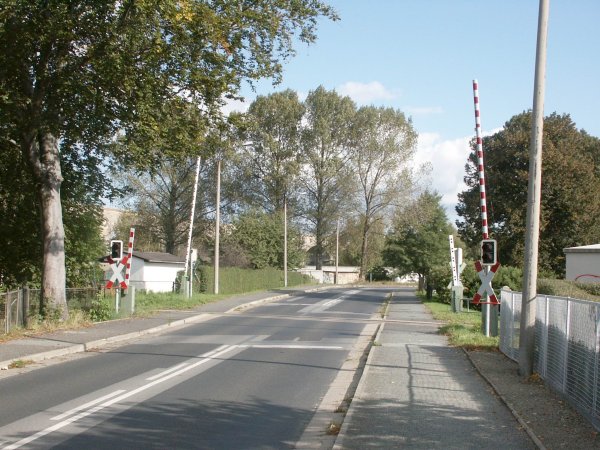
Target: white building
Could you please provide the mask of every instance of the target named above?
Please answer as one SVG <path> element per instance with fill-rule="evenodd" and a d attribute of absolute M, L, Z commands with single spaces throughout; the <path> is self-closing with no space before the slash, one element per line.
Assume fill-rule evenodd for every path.
<path fill-rule="evenodd" d="M 168 253 L 156 252 L 139 252 L 134 250 L 131 265 L 130 284 L 138 290 L 142 290 L 156 292 L 172 292 L 176 281 L 177 273 L 184 270 L 185 263 L 185 259 Z M 113 273 L 109 271 L 107 274 L 109 277 Z"/>
<path fill-rule="evenodd" d="M 335 266 L 323 266 L 321 270 L 316 270 L 315 266 L 307 266 L 298 270 L 302 274 L 311 276 L 313 278 L 319 283 L 330 284 L 335 284 L 336 270 Z M 338 276 L 338 284 L 351 284 L 359 281 L 359 267 L 343 266 L 339 266 L 337 274 Z"/>
<path fill-rule="evenodd" d="M 596 283 L 600 282 L 600 244 L 595 244 L 586 246 L 572 247 L 563 249 L 566 257 L 566 279 L 587 283 Z"/>

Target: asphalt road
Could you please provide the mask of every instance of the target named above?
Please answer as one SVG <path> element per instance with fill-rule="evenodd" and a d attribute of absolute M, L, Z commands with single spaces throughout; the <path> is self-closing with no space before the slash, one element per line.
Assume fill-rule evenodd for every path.
<path fill-rule="evenodd" d="M 323 399 L 333 387 L 350 352 L 356 350 L 358 340 L 367 325 L 372 325 L 388 290 L 383 289 L 334 289 L 289 298 L 237 313 L 209 315 L 205 321 L 161 335 L 137 340 L 127 345 L 0 380 L 0 448 L 57 448 L 61 449 L 126 448 L 209 448 L 213 449 L 292 448 L 307 435 L 305 431 Z"/>

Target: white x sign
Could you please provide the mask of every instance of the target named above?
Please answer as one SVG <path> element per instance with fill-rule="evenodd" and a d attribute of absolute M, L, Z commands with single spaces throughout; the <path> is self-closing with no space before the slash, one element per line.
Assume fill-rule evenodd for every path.
<path fill-rule="evenodd" d="M 127 289 L 127 284 L 124 279 L 122 273 L 122 269 L 127 265 L 128 256 L 125 256 L 121 262 L 117 261 L 117 262 L 110 265 L 111 269 L 112 269 L 113 273 L 109 281 L 107 282 L 106 287 L 108 289 L 112 288 L 115 282 L 118 281 L 122 289 Z"/>
<path fill-rule="evenodd" d="M 480 261 L 476 261 L 475 266 L 479 277 L 482 283 L 478 291 L 475 295 L 473 299 L 473 303 L 477 304 L 481 303 L 481 298 L 485 292 L 489 295 L 490 303 L 497 304 L 499 303 L 497 298 L 493 290 L 491 282 L 496 272 L 500 265 L 499 261 L 491 267 L 490 271 L 486 274 Z"/>

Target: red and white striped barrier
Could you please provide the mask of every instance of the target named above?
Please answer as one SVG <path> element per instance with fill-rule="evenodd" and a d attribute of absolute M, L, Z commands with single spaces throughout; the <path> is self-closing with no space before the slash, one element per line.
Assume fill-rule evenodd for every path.
<path fill-rule="evenodd" d="M 126 264 L 125 279 L 126 288 L 130 287 L 129 286 L 129 281 L 131 269 L 131 265 L 133 254 L 133 247 L 135 231 L 135 228 L 130 228 L 130 232 L 128 246 L 127 260 Z"/>
<path fill-rule="evenodd" d="M 480 201 L 482 225 L 483 239 L 488 239 L 488 222 L 487 217 L 486 194 L 485 186 L 484 165 L 483 155 L 482 138 L 479 102 L 478 84 L 477 80 L 473 80 L 474 105 L 475 109 L 476 134 L 477 152 L 480 193 Z"/>

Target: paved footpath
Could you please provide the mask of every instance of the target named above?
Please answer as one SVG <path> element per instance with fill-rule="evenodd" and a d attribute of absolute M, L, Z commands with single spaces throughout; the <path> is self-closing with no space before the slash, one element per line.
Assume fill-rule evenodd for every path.
<path fill-rule="evenodd" d="M 414 291 L 403 290 L 395 292 L 385 321 L 370 352 L 364 372 L 336 442 L 334 449 L 399 448 L 422 449 L 533 449 L 537 448 L 506 407 L 500 401 L 473 367 L 461 349 L 449 347 L 445 337 L 436 333 L 440 323 L 433 321 L 430 314 L 414 295 Z"/>

